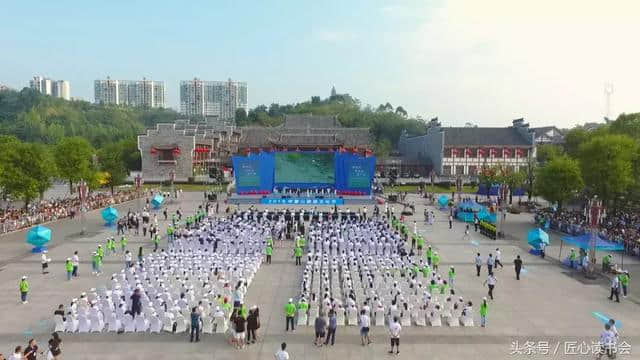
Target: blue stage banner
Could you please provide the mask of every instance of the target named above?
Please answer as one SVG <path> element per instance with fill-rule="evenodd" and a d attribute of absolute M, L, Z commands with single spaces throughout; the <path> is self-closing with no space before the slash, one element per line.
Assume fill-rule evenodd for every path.
<path fill-rule="evenodd" d="M 365 157 L 355 154 L 339 154 L 336 163 L 336 189 L 343 191 L 357 191 L 366 194 L 370 194 L 375 168 L 375 164 L 376 158 L 373 156 Z"/>
<path fill-rule="evenodd" d="M 260 191 L 267 192 L 271 192 L 273 188 L 274 157 L 272 153 L 262 152 L 256 154 L 251 154 L 247 156 L 233 156 L 232 160 L 236 185 L 236 191 L 240 193 Z"/>
<path fill-rule="evenodd" d="M 345 201 L 341 198 L 317 199 L 305 198 L 260 198 L 260 204 L 267 205 L 343 205 Z"/>

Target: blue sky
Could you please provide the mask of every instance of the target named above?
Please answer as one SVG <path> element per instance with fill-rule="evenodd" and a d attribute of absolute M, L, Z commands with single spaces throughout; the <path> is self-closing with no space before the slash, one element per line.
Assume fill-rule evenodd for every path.
<path fill-rule="evenodd" d="M 640 27 L 633 15 L 640 9 L 634 1 L 613 1 L 606 5 L 584 5 L 582 1 L 566 0 L 560 3 L 544 0 L 516 5 L 507 0 L 467 1 L 283 1 L 87 1 L 4 1 L 0 17 L 0 82 L 15 88 L 26 86 L 33 74 L 71 81 L 72 96 L 92 100 L 94 78 L 137 79 L 144 77 L 166 81 L 169 106 L 178 107 L 178 81 L 197 77 L 207 80 L 233 79 L 249 82 L 249 105 L 302 102 L 313 95 L 327 96 L 332 85 L 340 92 L 348 92 L 366 104 L 386 102 L 403 106 L 412 114 L 426 118 L 438 116 L 445 125 L 462 125 L 467 122 L 501 127 L 522 116 L 534 125 L 557 125 L 561 127 L 601 119 L 605 112 L 603 88 L 605 82 L 613 82 L 612 113 L 640 111 L 638 93 L 640 53 L 633 37 L 640 33 Z"/>

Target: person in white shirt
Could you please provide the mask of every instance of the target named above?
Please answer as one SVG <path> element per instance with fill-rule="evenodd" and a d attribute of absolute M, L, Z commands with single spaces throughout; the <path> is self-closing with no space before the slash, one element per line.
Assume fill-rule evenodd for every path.
<path fill-rule="evenodd" d="M 77 277 L 78 277 L 79 259 L 78 253 L 76 250 L 72 258 L 73 269 L 72 276 Z"/>
<path fill-rule="evenodd" d="M 51 259 L 47 258 L 47 252 L 45 249 L 42 253 L 41 258 L 42 270 L 42 274 L 47 274 L 49 273 L 48 268 L 48 263 L 51 261 L 49 260 Z"/>
<path fill-rule="evenodd" d="M 396 348 L 396 353 L 398 356 L 399 352 L 400 338 L 401 326 L 398 321 L 398 317 L 394 317 L 392 322 L 389 326 L 389 331 L 391 339 L 391 350 L 388 352 L 391 354 L 393 353 L 394 345 Z"/>
<path fill-rule="evenodd" d="M 615 347 L 616 340 L 615 334 L 611 330 L 611 326 L 607 323 L 605 326 L 605 330 L 601 333 L 599 341 L 600 343 L 600 350 L 597 359 L 600 359 L 605 353 L 609 358 L 612 355 Z"/>
<path fill-rule="evenodd" d="M 484 285 L 487 285 L 489 290 L 488 289 L 488 293 L 489 297 L 493 300 L 494 299 L 493 295 L 493 291 L 497 280 L 492 272 L 488 276 L 487 280 L 484 283 Z"/>
<path fill-rule="evenodd" d="M 365 310 L 361 310 L 359 322 L 360 322 L 360 329 L 361 341 L 363 346 L 370 344 L 371 344 L 371 341 L 369 337 L 370 323 L 370 319 Z M 366 344 L 365 342 L 366 339 Z"/>
<path fill-rule="evenodd" d="M 19 360 L 23 359 L 22 352 L 22 348 L 21 346 L 17 346 L 15 349 L 14 353 L 9 357 L 9 360 Z"/>
<path fill-rule="evenodd" d="M 609 298 L 609 300 L 613 300 L 613 296 L 617 297 L 616 298 L 616 302 L 620 302 L 619 299 L 619 289 L 620 287 L 619 280 L 618 276 L 614 276 L 612 280 L 611 287 L 611 292 Z"/>
<path fill-rule="evenodd" d="M 275 359 L 278 360 L 289 360 L 290 358 L 288 353 L 286 350 L 286 344 L 284 341 L 281 345 L 281 349 L 275 353 Z"/>
<path fill-rule="evenodd" d="M 503 268 L 503 264 L 501 262 L 501 252 L 498 247 L 497 249 L 496 247 L 495 256 L 495 267 L 497 270 L 498 265 L 502 268 Z"/>

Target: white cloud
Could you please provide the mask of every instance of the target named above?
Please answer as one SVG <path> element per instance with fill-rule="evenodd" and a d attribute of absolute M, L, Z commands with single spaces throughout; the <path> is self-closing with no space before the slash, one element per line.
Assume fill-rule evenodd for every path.
<path fill-rule="evenodd" d="M 604 82 L 613 82 L 615 89 L 612 100 L 612 113 L 640 111 L 637 86 L 640 82 L 640 50 L 637 46 L 640 23 L 636 18 L 640 12 L 640 2 L 628 1 L 594 2 L 574 0 L 553 1 L 545 0 L 531 1 L 487 0 L 483 1 L 447 1 L 412 33 L 396 34 L 396 47 L 405 54 L 407 69 L 403 84 L 397 86 L 412 92 L 414 96 L 407 94 L 406 98 L 414 101 L 406 107 L 427 114 L 439 115 L 443 122 L 458 125 L 468 121 L 497 125 L 506 124 L 510 119 L 523 116 L 534 124 L 555 124 L 564 128 L 582 122 L 600 120 L 604 113 Z M 383 11 L 398 11 L 393 7 Z"/>

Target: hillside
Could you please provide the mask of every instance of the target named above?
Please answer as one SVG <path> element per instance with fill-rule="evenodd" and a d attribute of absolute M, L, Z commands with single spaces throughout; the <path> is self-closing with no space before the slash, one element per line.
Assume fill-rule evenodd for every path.
<path fill-rule="evenodd" d="M 87 139 L 94 147 L 99 148 L 107 144 L 119 141 L 132 139 L 146 128 L 154 126 L 157 122 L 167 122 L 175 120 L 178 114 L 172 110 L 162 109 L 145 109 L 115 106 L 96 105 L 83 101 L 69 101 L 44 95 L 25 87 L 22 91 L 5 90 L 0 92 L 0 134 L 13 135 L 22 141 L 49 144 L 57 144 L 63 137 L 79 136 Z"/>

